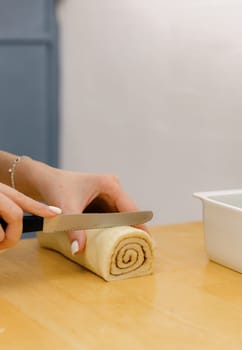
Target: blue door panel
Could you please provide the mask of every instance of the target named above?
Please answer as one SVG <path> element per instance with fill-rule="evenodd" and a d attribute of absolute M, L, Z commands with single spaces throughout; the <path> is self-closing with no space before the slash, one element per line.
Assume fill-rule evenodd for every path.
<path fill-rule="evenodd" d="M 21 36 L 19 37 L 40 36 L 45 32 L 46 32 L 51 25 L 51 23 L 48 23 L 48 13 L 46 12 L 50 10 L 51 1 L 35 0 L 0 0 L 0 7 L 1 9 L 0 14 L 0 30 L 1 36 Z"/>
<path fill-rule="evenodd" d="M 0 149 L 4 149 L 17 154 L 25 154 L 53 165 L 58 165 L 58 59 L 57 50 L 58 46 L 57 27 L 55 12 L 55 1 L 51 0 L 0 0 L 0 118 L 1 122 L 0 133 Z"/>

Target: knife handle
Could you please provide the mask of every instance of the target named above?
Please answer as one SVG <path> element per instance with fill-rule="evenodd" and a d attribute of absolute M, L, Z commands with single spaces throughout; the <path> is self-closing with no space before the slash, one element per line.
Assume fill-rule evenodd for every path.
<path fill-rule="evenodd" d="M 33 215 L 27 215 L 23 216 L 23 224 L 22 233 L 24 233 L 40 231 L 43 229 L 43 217 L 41 217 Z M 5 232 L 7 225 L 7 223 L 3 220 L 5 219 L 0 218 L 0 224 L 2 227 Z"/>

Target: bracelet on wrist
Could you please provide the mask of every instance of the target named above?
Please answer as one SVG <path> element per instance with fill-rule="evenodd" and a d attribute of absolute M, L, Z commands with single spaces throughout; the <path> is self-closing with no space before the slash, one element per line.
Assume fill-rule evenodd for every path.
<path fill-rule="evenodd" d="M 11 187 L 15 189 L 16 189 L 15 182 L 15 171 L 16 167 L 21 160 L 25 158 L 30 159 L 31 159 L 30 157 L 26 156 L 17 156 L 13 162 L 11 168 L 9 168 L 8 172 L 10 173 L 10 177 Z"/>

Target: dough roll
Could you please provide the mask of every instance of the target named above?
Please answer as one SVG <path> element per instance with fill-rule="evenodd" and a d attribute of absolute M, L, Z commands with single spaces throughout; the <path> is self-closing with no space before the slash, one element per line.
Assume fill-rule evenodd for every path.
<path fill-rule="evenodd" d="M 70 243 L 66 232 L 58 232 L 52 233 L 38 232 L 38 238 L 40 246 L 54 250 L 59 252 L 68 258 L 79 264 L 98 275 L 107 281 L 124 279 L 151 274 L 153 271 L 154 247 L 152 239 L 145 231 L 129 226 L 122 226 L 103 229 L 95 229 L 87 231 L 87 242 L 84 252 L 72 256 L 70 248 Z"/>

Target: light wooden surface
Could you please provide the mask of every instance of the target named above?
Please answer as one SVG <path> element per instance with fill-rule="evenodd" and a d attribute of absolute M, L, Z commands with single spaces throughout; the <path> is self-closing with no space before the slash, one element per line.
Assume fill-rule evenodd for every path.
<path fill-rule="evenodd" d="M 0 350 L 63 349 L 67 350 L 82 349 L 134 349 L 197 350 L 202 349 L 237 350 L 242 349 L 242 278 L 240 274 L 214 263 L 208 262 L 204 247 L 202 228 L 200 222 L 151 228 L 157 244 L 155 270 L 154 275 L 140 278 L 108 283 L 58 254 L 38 247 L 35 239 L 22 240 L 16 247 L 0 254 Z"/>

